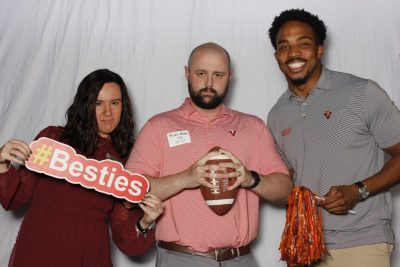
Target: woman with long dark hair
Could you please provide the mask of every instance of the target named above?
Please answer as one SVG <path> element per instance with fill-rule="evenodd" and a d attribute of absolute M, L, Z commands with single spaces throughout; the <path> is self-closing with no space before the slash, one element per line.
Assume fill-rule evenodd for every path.
<path fill-rule="evenodd" d="M 158 198 L 149 193 L 138 208 L 127 209 L 121 201 L 110 196 L 69 183 L 64 180 L 50 178 L 43 174 L 35 173 L 22 166 L 17 170 L 10 162 L 24 164 L 31 153 L 29 146 L 23 141 L 11 139 L 0 150 L 0 202 L 6 210 L 16 209 L 27 203 L 31 204 L 22 222 L 15 245 L 10 258 L 9 266 L 17 267 L 36 266 L 44 267 L 85 266 L 107 267 L 112 266 L 110 255 L 108 221 L 111 227 L 113 241 L 127 255 L 138 255 L 147 250 L 154 241 L 153 223 L 163 210 L 163 204 Z M 64 127 L 49 126 L 40 132 L 36 138 L 45 137 L 70 145 L 80 154 L 96 160 L 110 159 L 119 161 L 124 164 L 134 144 L 132 107 L 125 83 L 119 75 L 106 69 L 100 69 L 91 73 L 84 78 L 79 86 L 73 102 L 66 113 L 67 122 Z"/>

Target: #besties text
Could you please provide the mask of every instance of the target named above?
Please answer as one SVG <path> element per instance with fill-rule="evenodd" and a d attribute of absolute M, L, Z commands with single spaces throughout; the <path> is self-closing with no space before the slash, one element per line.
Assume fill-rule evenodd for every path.
<path fill-rule="evenodd" d="M 71 183 L 80 185 L 86 188 L 93 189 L 99 192 L 111 195 L 115 197 L 125 199 L 130 202 L 137 203 L 143 199 L 150 186 L 148 180 L 143 176 L 139 174 L 133 174 L 123 168 L 121 163 L 107 159 L 101 161 L 90 159 L 78 154 L 72 147 L 48 138 L 43 137 L 31 143 L 30 147 L 33 152 L 26 163 L 26 167 L 30 170 L 48 175 L 57 178 L 66 180 Z"/>

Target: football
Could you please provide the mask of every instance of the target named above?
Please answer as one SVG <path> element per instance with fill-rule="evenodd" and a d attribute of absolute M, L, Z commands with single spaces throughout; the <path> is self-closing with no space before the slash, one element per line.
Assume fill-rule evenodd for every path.
<path fill-rule="evenodd" d="M 201 192 L 204 199 L 209 208 L 215 213 L 219 215 L 224 215 L 229 211 L 233 204 L 236 196 L 237 188 L 231 190 L 227 190 L 227 188 L 235 183 L 236 177 L 230 178 L 206 178 L 211 184 L 219 186 L 217 189 L 212 189 L 204 186 L 200 186 Z M 208 160 L 205 164 L 210 164 L 217 165 L 224 162 L 232 162 L 229 156 L 222 154 L 213 157 Z M 227 168 L 227 173 L 235 172 L 236 170 L 232 168 Z M 220 148 L 216 147 L 210 150 L 211 151 L 217 150 Z M 221 171 L 217 171 L 218 173 L 223 172 Z"/>

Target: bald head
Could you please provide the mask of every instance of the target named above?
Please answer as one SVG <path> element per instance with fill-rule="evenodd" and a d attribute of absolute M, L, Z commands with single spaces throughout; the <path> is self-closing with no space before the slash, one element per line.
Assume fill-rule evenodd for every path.
<path fill-rule="evenodd" d="M 210 43 L 205 43 L 200 45 L 193 49 L 189 57 L 188 64 L 188 66 L 190 69 L 196 57 L 205 53 L 210 54 L 220 54 L 224 55 L 225 58 L 229 68 L 230 71 L 231 69 L 231 62 L 229 53 L 222 47 L 219 45 L 215 43 L 209 42 Z"/>
<path fill-rule="evenodd" d="M 230 58 L 228 52 L 220 46 L 214 43 L 206 43 L 196 47 L 191 53 L 188 62 L 188 66 L 185 66 L 185 75 L 187 79 L 189 92 L 191 99 L 196 107 L 200 108 L 203 112 L 207 112 L 211 111 L 212 115 L 218 109 L 228 91 L 229 83 L 232 73 L 230 66 Z"/>

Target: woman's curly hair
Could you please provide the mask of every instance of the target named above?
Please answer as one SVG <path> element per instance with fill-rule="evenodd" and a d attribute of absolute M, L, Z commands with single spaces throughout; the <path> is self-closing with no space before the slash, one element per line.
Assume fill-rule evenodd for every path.
<path fill-rule="evenodd" d="M 64 127 L 64 131 L 61 136 L 61 141 L 66 143 L 79 150 L 87 156 L 91 156 L 97 148 L 98 132 L 95 108 L 98 95 L 105 83 L 115 83 L 119 85 L 121 92 L 122 109 L 120 121 L 118 125 L 110 135 L 110 137 L 117 152 L 123 157 L 127 157 L 134 143 L 134 126 L 132 106 L 126 86 L 121 76 L 107 69 L 99 69 L 87 75 L 80 83 L 73 102 L 68 109 L 65 115 L 67 122 Z"/>

